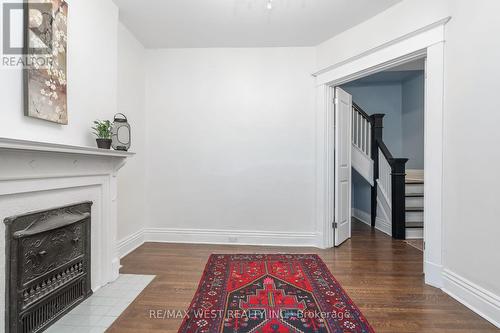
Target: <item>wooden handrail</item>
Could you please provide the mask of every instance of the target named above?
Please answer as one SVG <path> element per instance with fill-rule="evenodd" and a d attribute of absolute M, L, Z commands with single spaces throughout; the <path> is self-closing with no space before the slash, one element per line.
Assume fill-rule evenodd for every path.
<path fill-rule="evenodd" d="M 371 123 L 372 121 L 371 117 L 358 105 L 354 102 L 352 104 L 354 109 L 362 115 L 367 121 Z"/>
<path fill-rule="evenodd" d="M 382 141 L 384 140 L 376 139 L 376 142 L 378 146 L 389 163 L 392 167 L 392 160 L 394 160 L 394 159 L 388 148 L 384 142 Z"/>

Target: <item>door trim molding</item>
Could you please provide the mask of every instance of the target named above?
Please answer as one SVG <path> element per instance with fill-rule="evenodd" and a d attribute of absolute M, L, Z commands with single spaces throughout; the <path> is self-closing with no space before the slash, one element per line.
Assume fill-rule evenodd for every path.
<path fill-rule="evenodd" d="M 444 81 L 444 55 L 445 25 L 451 18 L 447 17 L 402 36 L 380 46 L 314 73 L 316 80 L 316 136 L 316 222 L 319 240 L 322 248 L 331 248 L 334 244 L 332 226 L 334 194 L 333 175 L 334 124 L 332 123 L 333 113 L 331 92 L 333 87 L 398 65 L 416 59 L 427 58 L 426 80 L 425 123 L 425 147 L 432 147 L 432 155 L 429 149 L 425 149 L 425 182 L 424 187 L 425 195 L 425 239 L 426 245 L 424 270 L 426 283 L 441 288 L 443 285 L 442 274 L 436 274 L 436 270 L 442 270 L 442 211 L 443 147 Z M 432 272 L 426 270 L 429 265 L 433 267 Z"/>
<path fill-rule="evenodd" d="M 399 42 L 409 39 L 415 36 L 423 34 L 425 32 L 437 27 L 442 26 L 449 22 L 452 17 L 446 17 L 442 19 L 420 28 L 405 35 L 399 37 L 383 44 L 370 49 L 347 59 L 331 65 L 319 70 L 311 75 L 317 77 L 334 69 L 343 65 L 364 57 L 374 53 L 378 51 L 398 43 Z"/>

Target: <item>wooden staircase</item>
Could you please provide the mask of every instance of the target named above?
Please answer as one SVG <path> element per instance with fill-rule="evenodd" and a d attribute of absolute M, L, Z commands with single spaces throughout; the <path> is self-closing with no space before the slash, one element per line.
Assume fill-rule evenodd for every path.
<path fill-rule="evenodd" d="M 369 115 L 353 102 L 352 121 L 352 167 L 371 184 L 371 225 L 397 239 L 415 238 L 423 238 L 424 194 L 423 171 L 419 170 L 411 171 L 407 176 L 406 167 L 407 158 L 394 158 L 383 140 L 383 120 L 384 114 L 377 114 Z"/>
<path fill-rule="evenodd" d="M 419 239 L 423 238 L 424 218 L 424 188 L 423 171 L 419 170 L 407 170 L 407 173 L 405 181 L 405 197 L 406 225 L 406 239 Z"/>

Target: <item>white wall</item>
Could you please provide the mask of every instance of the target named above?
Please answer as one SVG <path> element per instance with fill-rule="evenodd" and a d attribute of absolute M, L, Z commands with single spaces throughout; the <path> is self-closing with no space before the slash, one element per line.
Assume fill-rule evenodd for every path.
<path fill-rule="evenodd" d="M 480 167 L 500 164 L 500 132 L 497 127 L 500 122 L 500 101 L 498 97 L 498 77 L 500 73 L 500 45 L 497 38 L 492 36 L 492 32 L 500 32 L 500 22 L 497 14 L 500 10 L 500 1 L 475 1 L 472 7 L 468 1 L 450 1 L 452 20 L 447 26 L 446 35 L 445 75 L 444 182 L 443 216 L 445 224 L 445 243 L 444 258 L 446 267 L 497 295 L 497 301 L 500 301 L 500 262 L 498 256 L 500 249 L 498 238 L 500 234 L 500 210 L 498 190 L 500 186 L 500 178 Z M 500 323 L 500 315 L 496 321 Z"/>
<path fill-rule="evenodd" d="M 314 112 L 314 81 L 310 74 L 314 68 L 315 48 L 280 48 L 242 49 L 176 49 L 147 51 L 148 75 L 147 79 L 148 141 L 148 222 L 150 227 L 239 231 L 314 232 L 315 127 Z"/>
<path fill-rule="evenodd" d="M 118 27 L 118 10 L 112 1 L 92 0 L 79 1 L 68 0 L 69 11 L 68 22 L 68 104 L 69 124 L 65 126 L 23 116 L 23 103 L 22 74 L 20 70 L 0 68 L 0 137 L 96 147 L 96 143 L 90 128 L 94 119 L 112 119 L 117 110 L 126 114 L 129 118 L 132 125 L 132 151 L 138 152 L 119 173 L 119 207 L 118 239 L 124 238 L 144 226 L 145 176 L 145 147 L 144 87 L 143 48 L 128 32 L 123 26 Z"/>
<path fill-rule="evenodd" d="M 117 69 L 117 32 L 118 8 L 109 0 L 105 1 L 99 0 L 68 0 L 68 49 L 67 53 L 68 61 L 67 71 L 68 83 L 68 110 L 69 124 L 65 126 L 36 119 L 25 117 L 23 107 L 22 70 L 0 68 L 0 137 L 89 146 L 95 146 L 95 142 L 90 129 L 93 120 L 112 117 L 116 110 L 116 103 L 117 87 L 116 83 Z"/>
<path fill-rule="evenodd" d="M 472 3 L 464 0 L 406 0 L 364 23 L 333 38 L 318 47 L 318 69 L 333 64 L 445 17 L 452 16 L 452 20 L 446 26 L 445 39 L 444 153 L 443 210 L 443 259 L 444 269 L 459 279 L 454 282 L 448 279 L 447 286 L 454 295 L 486 317 L 500 325 L 500 266 L 498 258 L 500 251 L 498 239 L 500 232 L 498 196 L 500 178 L 489 172 L 484 172 L 483 165 L 491 166 L 500 164 L 500 132 L 497 128 L 500 121 L 500 101 L 498 97 L 497 78 L 500 74 L 500 46 L 493 32 L 500 32 L 500 21 L 496 18 L 500 8 L 500 2 L 483 0 Z"/>
<path fill-rule="evenodd" d="M 145 203 L 147 199 L 145 184 L 146 164 L 145 153 L 146 144 L 145 130 L 146 124 L 145 103 L 145 49 L 127 29 L 119 22 L 118 29 L 118 105 L 118 112 L 125 114 L 132 127 L 132 141 L 131 150 L 137 154 L 128 160 L 126 165 L 120 170 L 118 186 L 119 190 L 118 207 L 118 240 L 125 238 L 143 229 L 145 225 Z"/>

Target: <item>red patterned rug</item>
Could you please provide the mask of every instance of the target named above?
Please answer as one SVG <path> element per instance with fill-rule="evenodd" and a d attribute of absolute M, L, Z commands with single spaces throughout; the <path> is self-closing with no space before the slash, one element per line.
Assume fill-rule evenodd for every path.
<path fill-rule="evenodd" d="M 309 254 L 231 255 L 214 254 L 210 256 L 196 293 L 178 333 L 311 333 L 374 332 L 366 319 L 332 275 L 322 260 L 316 255 Z"/>

